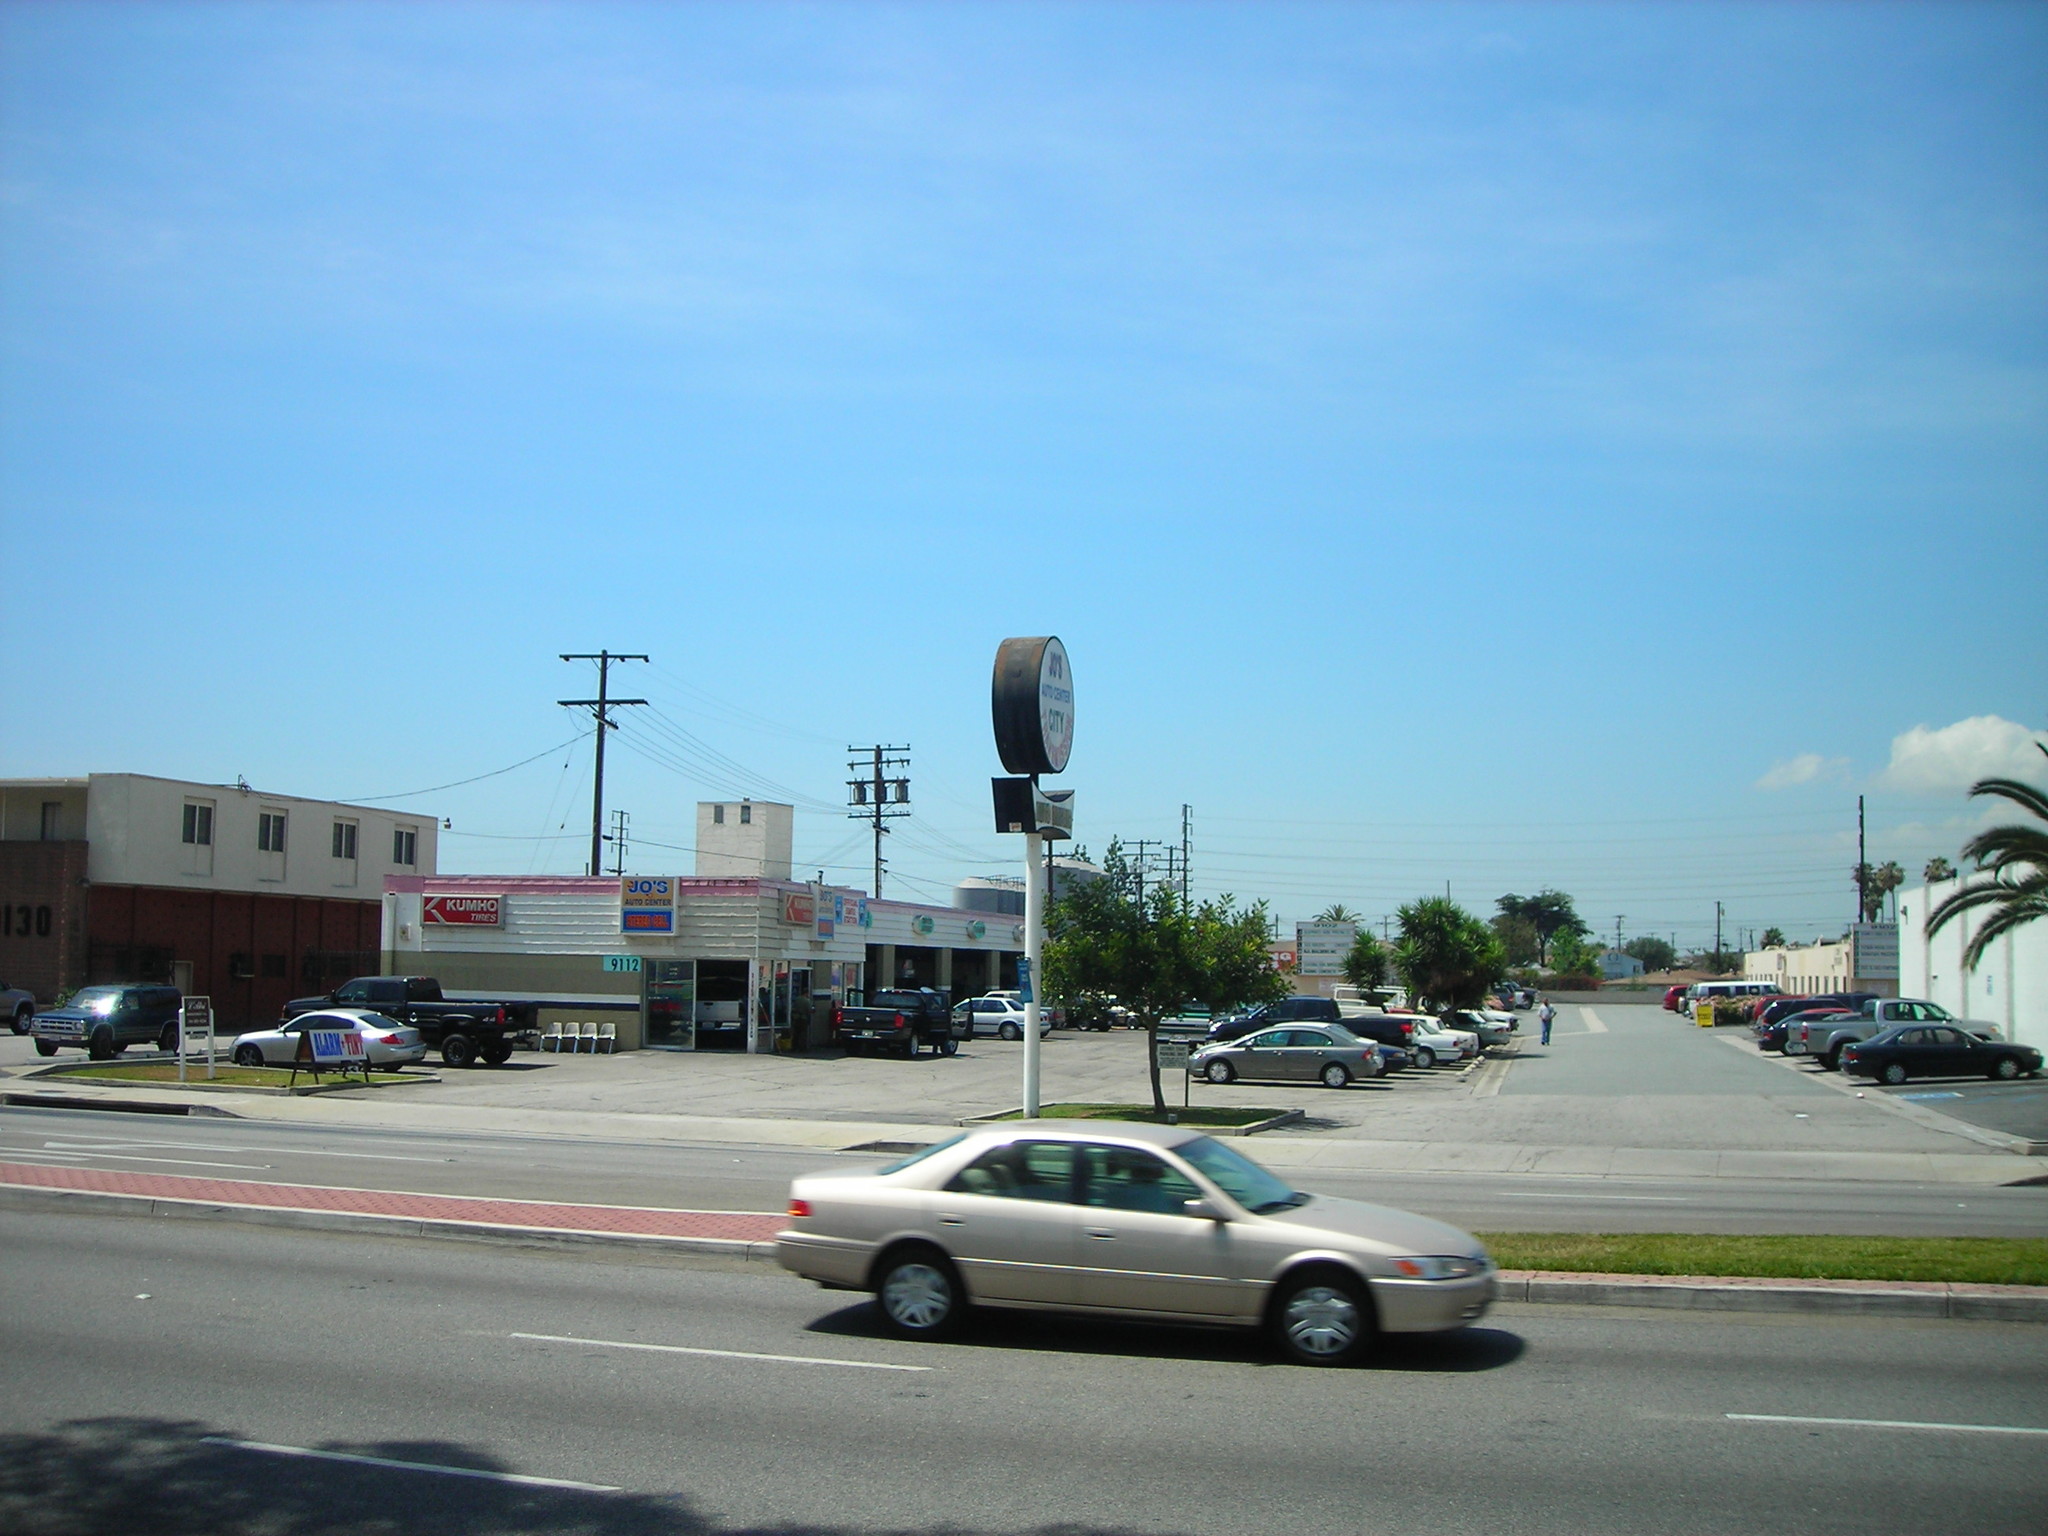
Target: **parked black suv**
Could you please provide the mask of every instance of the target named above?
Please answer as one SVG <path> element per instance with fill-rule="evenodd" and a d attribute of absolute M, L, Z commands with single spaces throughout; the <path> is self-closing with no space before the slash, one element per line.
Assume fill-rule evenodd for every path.
<path fill-rule="evenodd" d="M 39 1055 L 53 1056 L 60 1047 L 85 1048 L 93 1060 L 110 1059 L 131 1044 L 149 1044 L 167 1052 L 177 1049 L 181 994 L 175 986 L 113 984 L 84 987 L 62 1006 L 36 1013 L 30 1024 Z"/>
<path fill-rule="evenodd" d="M 1206 1039 L 1213 1042 L 1234 1040 L 1257 1029 L 1290 1022 L 1344 1023 L 1335 999 L 1312 995 L 1297 995 L 1256 1007 L 1245 1013 L 1224 1017 L 1210 1026 Z"/>

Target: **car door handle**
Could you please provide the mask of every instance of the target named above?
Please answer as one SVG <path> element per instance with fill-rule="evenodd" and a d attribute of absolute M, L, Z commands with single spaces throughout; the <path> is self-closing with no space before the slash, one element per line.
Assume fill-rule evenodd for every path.
<path fill-rule="evenodd" d="M 956 1226 L 965 1224 L 965 1219 L 959 1216 L 950 1214 L 941 1214 L 938 1219 L 941 1225 Z"/>
<path fill-rule="evenodd" d="M 1086 1228 L 1086 1236 L 1092 1239 L 1107 1240 L 1114 1240 L 1117 1234 L 1114 1230 L 1099 1228 Z"/>

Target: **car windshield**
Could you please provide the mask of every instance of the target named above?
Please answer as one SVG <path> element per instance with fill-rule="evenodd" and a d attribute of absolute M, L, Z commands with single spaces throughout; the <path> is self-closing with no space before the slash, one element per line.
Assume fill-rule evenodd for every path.
<path fill-rule="evenodd" d="M 1252 1212 L 1264 1214 L 1296 1207 L 1306 1202 L 1309 1196 L 1293 1190 L 1278 1178 L 1242 1154 L 1211 1138 L 1198 1136 L 1173 1149 L 1238 1202 Z"/>
<path fill-rule="evenodd" d="M 891 1174 L 908 1168 L 963 1141 L 969 1133 L 961 1132 L 889 1163 L 875 1171 L 879 1174 Z"/>
<path fill-rule="evenodd" d="M 98 1004 L 110 1003 L 118 1000 L 121 991 L 120 987 L 95 986 L 83 988 L 73 995 L 70 1001 L 70 1006 L 89 1009 Z"/>

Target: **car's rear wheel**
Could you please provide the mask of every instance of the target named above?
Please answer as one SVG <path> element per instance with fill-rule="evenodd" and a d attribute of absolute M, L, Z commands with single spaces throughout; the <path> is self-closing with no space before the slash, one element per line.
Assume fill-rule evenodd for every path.
<path fill-rule="evenodd" d="M 1229 1061 L 1222 1059 L 1216 1059 L 1207 1063 L 1204 1069 L 1204 1075 L 1211 1084 L 1228 1085 L 1236 1079 L 1237 1074 L 1235 1069 Z"/>
<path fill-rule="evenodd" d="M 940 1055 L 944 1057 L 951 1057 L 956 1055 L 958 1050 L 958 1041 L 949 1036 L 939 1042 L 937 1048 Z"/>
<path fill-rule="evenodd" d="M 1371 1305 L 1357 1279 L 1330 1269 L 1306 1271 L 1282 1280 L 1270 1318 L 1276 1343 L 1284 1355 L 1296 1364 L 1339 1367 L 1354 1363 L 1369 1349 L 1375 1330 Z"/>
<path fill-rule="evenodd" d="M 466 1068 L 474 1065 L 479 1054 L 475 1041 L 470 1036 L 458 1032 L 445 1035 L 441 1048 L 443 1063 L 452 1068 Z"/>
<path fill-rule="evenodd" d="M 2003 1057 L 1991 1068 L 1990 1077 L 2001 1080 L 2012 1080 L 2018 1077 L 2020 1072 L 2018 1063 L 2012 1057 Z"/>
<path fill-rule="evenodd" d="M 1841 1047 L 1837 1046 L 1827 1051 L 1820 1061 L 1824 1070 L 1833 1071 L 1839 1070 L 1841 1055 Z"/>
<path fill-rule="evenodd" d="M 1436 1065 L 1437 1058 L 1432 1048 L 1422 1047 L 1416 1051 L 1416 1065 L 1426 1068 Z"/>
<path fill-rule="evenodd" d="M 1894 1062 L 1884 1067 L 1881 1074 L 1882 1081 L 1887 1084 L 1896 1086 L 1905 1083 L 1908 1078 L 1908 1072 L 1902 1063 Z"/>
<path fill-rule="evenodd" d="M 920 1244 L 907 1244 L 888 1253 L 878 1268 L 875 1295 L 885 1326 L 900 1338 L 929 1341 L 944 1338 L 957 1330 L 966 1310 L 966 1299 L 954 1268 L 939 1250 Z"/>
<path fill-rule="evenodd" d="M 261 1067 L 264 1063 L 264 1058 L 259 1047 L 253 1044 L 244 1044 L 235 1049 L 233 1059 L 237 1065 L 245 1067 Z"/>
<path fill-rule="evenodd" d="M 919 1053 L 919 1042 L 916 1036 L 912 1035 L 901 1047 L 902 1056 L 907 1060 L 915 1060 Z"/>
<path fill-rule="evenodd" d="M 1351 1082 L 1351 1073 L 1342 1063 L 1332 1062 L 1326 1064 L 1319 1074 L 1321 1082 L 1326 1088 L 1339 1089 L 1346 1087 Z"/>
<path fill-rule="evenodd" d="M 491 1065 L 501 1065 L 510 1059 L 514 1050 L 513 1042 L 503 1036 L 483 1042 L 479 1047 L 479 1053 L 483 1061 Z"/>
<path fill-rule="evenodd" d="M 29 1032 L 32 1024 L 33 1010 L 31 1006 L 24 1004 L 15 1012 L 12 1023 L 13 1032 L 17 1035 L 23 1035 Z"/>
<path fill-rule="evenodd" d="M 1005 1022 L 1000 1026 L 999 1033 L 1000 1038 L 1007 1041 L 1019 1041 L 1024 1037 L 1021 1027 L 1013 1023 Z"/>

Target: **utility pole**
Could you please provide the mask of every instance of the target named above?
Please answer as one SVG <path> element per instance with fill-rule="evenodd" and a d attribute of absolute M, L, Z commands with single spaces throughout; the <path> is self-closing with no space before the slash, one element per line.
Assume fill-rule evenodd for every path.
<path fill-rule="evenodd" d="M 1142 911 L 1144 903 L 1144 891 L 1149 848 L 1164 845 L 1158 840 L 1141 839 L 1134 842 L 1132 846 L 1137 850 L 1134 866 L 1137 884 L 1137 900 Z"/>
<path fill-rule="evenodd" d="M 1182 836 L 1180 865 L 1181 871 L 1181 890 L 1183 907 L 1190 905 L 1191 826 L 1192 806 L 1184 803 L 1181 808 L 1181 832 Z"/>
<path fill-rule="evenodd" d="M 1722 936 L 1723 902 L 1716 900 L 1716 920 L 1714 954 L 1717 971 L 1723 967 L 1723 940 Z"/>
<path fill-rule="evenodd" d="M 1623 925 L 1624 915 L 1618 913 L 1616 917 L 1615 946 L 1617 950 L 1622 947 L 1623 937 Z"/>
<path fill-rule="evenodd" d="M 1856 871 L 1856 881 L 1858 893 L 1857 907 L 1854 919 L 1854 923 L 1863 923 L 1867 909 L 1867 884 L 1869 873 L 1865 837 L 1865 823 L 1864 796 L 1858 795 L 1858 861 Z"/>
<path fill-rule="evenodd" d="M 605 839 L 613 844 L 614 876 L 622 876 L 628 841 L 627 832 L 630 819 L 628 811 L 615 808 L 612 813 L 613 830 Z"/>
<path fill-rule="evenodd" d="M 561 654 L 560 659 L 569 662 L 589 660 L 599 662 L 600 684 L 597 699 L 559 700 L 561 706 L 590 709 L 596 722 L 596 733 L 591 849 L 586 872 L 593 877 L 602 873 L 601 845 L 603 838 L 603 788 L 606 733 L 619 727 L 607 711 L 614 706 L 646 706 L 646 699 L 612 699 L 608 697 L 608 668 L 612 661 L 650 661 L 648 655 L 635 653 L 612 653 L 602 650 L 598 653 Z"/>
<path fill-rule="evenodd" d="M 874 897 L 881 898 L 885 863 L 882 852 L 882 838 L 889 832 L 885 821 L 909 815 L 909 747 L 877 744 L 870 747 L 848 746 L 849 753 L 862 754 L 848 761 L 848 771 L 862 776 L 849 779 L 849 819 L 871 821 L 874 841 Z"/>

